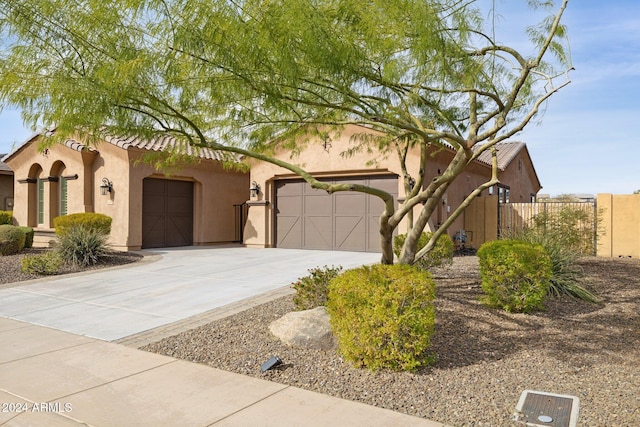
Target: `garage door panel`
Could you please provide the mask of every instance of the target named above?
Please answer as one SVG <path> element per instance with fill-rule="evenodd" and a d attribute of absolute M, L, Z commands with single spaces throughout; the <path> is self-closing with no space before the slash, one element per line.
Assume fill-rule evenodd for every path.
<path fill-rule="evenodd" d="M 326 231 L 331 229 L 331 223 L 332 221 L 331 216 L 306 216 L 304 224 L 304 238 L 303 247 L 308 249 L 331 250 L 333 246 L 332 235 Z"/>
<path fill-rule="evenodd" d="M 191 217 L 181 217 L 171 216 L 168 218 L 169 224 L 169 228 L 173 231 L 167 235 L 167 246 L 183 246 L 191 244 L 192 236 L 192 224 Z"/>
<path fill-rule="evenodd" d="M 278 215 L 277 227 L 278 233 L 277 247 L 281 247 L 294 249 L 298 249 L 302 248 L 302 224 L 300 216 L 284 216 Z"/>
<path fill-rule="evenodd" d="M 360 193 L 347 192 L 343 193 L 335 193 L 334 212 L 336 214 L 351 214 L 364 215 L 366 212 L 366 204 L 368 196 L 364 194 Z"/>
<path fill-rule="evenodd" d="M 149 194 L 145 193 L 144 201 L 143 206 L 143 212 L 151 214 L 153 213 L 164 212 L 165 208 L 165 197 L 162 195 Z"/>
<path fill-rule="evenodd" d="M 168 214 L 184 215 L 192 218 L 193 212 L 193 197 L 173 196 L 169 196 L 167 210 Z"/>
<path fill-rule="evenodd" d="M 364 217 L 359 215 L 357 216 L 337 216 L 335 219 L 335 250 L 356 251 L 366 251 L 366 233 L 367 231 Z"/>
<path fill-rule="evenodd" d="M 278 182 L 276 185 L 276 190 L 279 196 L 299 196 L 303 194 L 304 182 L 294 182 L 288 181 L 286 182 Z"/>
<path fill-rule="evenodd" d="M 326 203 L 331 197 L 329 194 L 325 193 L 323 194 L 309 194 L 304 197 L 304 212 L 308 214 L 311 213 L 317 216 L 320 215 L 331 215 L 332 211 L 331 203 Z"/>

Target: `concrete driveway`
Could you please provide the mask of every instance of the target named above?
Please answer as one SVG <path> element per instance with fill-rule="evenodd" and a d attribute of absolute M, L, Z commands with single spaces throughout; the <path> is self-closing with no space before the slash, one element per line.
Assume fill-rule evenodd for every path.
<path fill-rule="evenodd" d="M 245 299 L 287 286 L 299 277 L 306 275 L 309 268 L 327 265 L 342 265 L 345 269 L 380 261 L 380 255 L 372 253 L 250 248 L 234 246 L 174 248 L 142 252 L 152 260 L 118 268 L 43 280 L 0 290 L 0 317 L 5 317 L 109 341 L 115 340 L 185 319 Z"/>

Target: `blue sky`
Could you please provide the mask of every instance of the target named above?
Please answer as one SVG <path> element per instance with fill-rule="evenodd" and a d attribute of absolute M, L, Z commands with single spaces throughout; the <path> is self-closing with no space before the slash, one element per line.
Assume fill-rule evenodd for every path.
<path fill-rule="evenodd" d="M 573 62 L 576 70 L 570 74 L 572 83 L 551 98 L 540 124 L 532 123 L 521 133 L 514 138 L 527 144 L 543 188 L 540 193 L 555 195 L 571 193 L 604 193 L 627 194 L 640 189 L 640 103 L 638 99 L 640 95 L 640 3 L 636 0 L 571 0 L 562 21 L 568 26 Z M 535 22 L 536 18 L 526 6 L 526 0 L 495 0 L 502 17 L 497 20 L 497 33 L 499 41 L 516 47 L 525 39 L 524 30 L 526 26 Z M 19 112 L 5 109 L 0 115 L 0 153 L 10 152 L 13 145 L 20 145 L 33 131 L 24 127 Z M 479 5 L 490 5 L 493 0 L 479 0 Z"/>

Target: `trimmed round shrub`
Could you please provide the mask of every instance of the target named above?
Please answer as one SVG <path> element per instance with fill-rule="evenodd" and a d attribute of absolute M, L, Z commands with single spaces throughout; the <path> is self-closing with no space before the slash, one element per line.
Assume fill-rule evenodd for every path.
<path fill-rule="evenodd" d="M 24 232 L 19 227 L 11 225 L 4 224 L 0 226 L 0 255 L 12 255 L 21 252 L 24 248 L 26 236 Z"/>
<path fill-rule="evenodd" d="M 477 252 L 482 282 L 481 286 L 485 294 L 483 302 L 489 306 L 503 309 L 508 312 L 518 312 L 527 313 L 541 308 L 548 293 L 551 282 L 552 272 L 552 264 L 549 256 L 543 246 L 515 240 L 497 240 L 484 243 Z"/>
<path fill-rule="evenodd" d="M 35 234 L 33 228 L 25 226 L 19 226 L 19 227 L 25 234 L 25 241 L 24 248 L 32 248 L 33 245 L 34 235 Z"/>
<path fill-rule="evenodd" d="M 26 255 L 21 261 L 21 271 L 25 273 L 43 275 L 53 275 L 58 273 L 63 263 L 60 253 L 56 251 L 49 251 L 40 255 Z"/>
<path fill-rule="evenodd" d="M 371 369 L 410 370 L 433 363 L 435 357 L 428 352 L 435 324 L 435 284 L 430 274 L 408 265 L 395 265 L 365 266 L 347 271 L 330 282 L 327 305 L 333 332 L 337 339 L 339 351 L 345 359 L 357 366 Z"/>
<path fill-rule="evenodd" d="M 8 225 L 12 225 L 13 223 L 13 212 L 11 211 L 1 211 L 0 209 L 0 225 L 6 224 Z"/>
<path fill-rule="evenodd" d="M 426 255 L 420 259 L 416 260 L 415 265 L 420 268 L 427 269 L 440 266 L 444 264 L 449 264 L 453 262 L 454 244 L 450 236 L 445 233 L 439 237 L 433 249 Z M 399 257 L 407 236 L 406 234 L 399 234 L 394 239 L 394 254 Z M 429 240 L 433 234 L 432 232 L 423 232 L 420 236 L 417 243 L 416 252 L 425 247 Z"/>
<path fill-rule="evenodd" d="M 66 229 L 63 235 L 59 237 L 60 242 L 58 250 L 64 262 L 72 265 L 84 267 L 95 264 L 104 256 L 108 253 L 106 244 L 107 236 L 98 230 L 80 225 L 76 225 Z"/>
<path fill-rule="evenodd" d="M 75 213 L 54 218 L 54 225 L 56 234 L 61 238 L 70 228 L 81 226 L 88 229 L 93 230 L 98 233 L 106 236 L 110 234 L 111 228 L 112 218 L 106 215 L 98 213 Z"/>
<path fill-rule="evenodd" d="M 339 275 L 342 269 L 342 266 L 334 267 L 329 267 L 325 266 L 322 268 L 316 268 L 307 270 L 310 274 L 300 278 L 295 282 L 291 284 L 296 291 L 293 300 L 297 310 L 307 310 L 326 305 L 329 284 L 331 280 Z"/>

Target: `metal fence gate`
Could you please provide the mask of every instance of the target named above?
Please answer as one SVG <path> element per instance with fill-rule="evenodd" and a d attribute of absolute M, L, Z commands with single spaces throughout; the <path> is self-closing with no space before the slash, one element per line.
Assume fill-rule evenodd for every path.
<path fill-rule="evenodd" d="M 527 228 L 535 227 L 542 230 L 557 230 L 561 227 L 568 227 L 585 241 L 581 248 L 584 252 L 595 255 L 597 240 L 598 218 L 596 202 L 537 202 L 535 203 L 500 203 L 498 209 L 498 236 L 502 238 L 511 236 Z"/>

